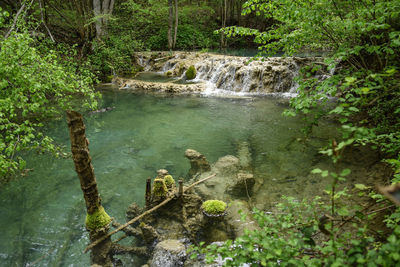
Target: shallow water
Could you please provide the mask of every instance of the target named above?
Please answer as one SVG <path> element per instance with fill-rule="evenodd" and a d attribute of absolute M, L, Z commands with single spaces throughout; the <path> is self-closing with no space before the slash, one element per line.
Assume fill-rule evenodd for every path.
<path fill-rule="evenodd" d="M 280 194 L 291 194 L 302 196 L 304 191 L 296 189 L 301 181 L 294 181 L 293 177 L 305 177 L 320 158 L 316 149 L 326 141 L 326 133 L 332 132 L 334 126 L 324 127 L 324 131 L 310 143 L 299 145 L 295 138 L 301 136 L 302 121 L 297 118 L 286 118 L 280 115 L 286 106 L 274 98 L 216 98 L 196 96 L 162 96 L 140 95 L 118 91 L 106 91 L 104 95 L 103 107 L 114 107 L 109 111 L 85 116 L 86 120 L 87 136 L 90 142 L 90 150 L 101 196 L 106 211 L 120 222 L 125 222 L 125 209 L 134 201 L 142 205 L 144 201 L 145 181 L 147 177 L 155 177 L 157 169 L 165 168 L 175 177 L 185 177 L 190 165 L 183 155 L 187 147 L 197 150 L 205 155 L 210 162 L 215 162 L 219 157 L 229 154 L 236 154 L 238 145 L 243 142 L 248 142 L 252 156 L 252 162 L 255 175 L 265 183 L 260 188 L 264 190 L 255 197 L 264 205 L 277 200 Z M 27 177 L 14 181 L 0 189 L 0 266 L 89 266 L 89 255 L 81 252 L 88 243 L 88 238 L 84 228 L 85 206 L 72 159 L 55 159 L 52 155 L 34 155 L 29 156 L 27 168 L 33 169 Z M 69 139 L 66 121 L 57 121 L 50 126 L 48 133 L 69 149 Z M 294 182 L 292 187 L 285 185 Z M 285 183 L 284 190 L 281 183 Z"/>

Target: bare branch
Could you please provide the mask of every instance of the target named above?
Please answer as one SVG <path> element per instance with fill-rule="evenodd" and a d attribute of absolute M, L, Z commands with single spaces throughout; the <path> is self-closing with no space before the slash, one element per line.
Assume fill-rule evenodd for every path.
<path fill-rule="evenodd" d="M 17 23 L 19 17 L 25 8 L 26 6 L 25 2 L 18 11 L 14 18 L 13 23 L 11 27 L 4 37 L 6 40 L 10 35 L 11 33 L 14 29 Z M 32 4 L 34 0 L 32 0 L 29 5 L 31 5 Z"/>
<path fill-rule="evenodd" d="M 46 24 L 44 18 L 43 11 L 42 7 L 41 0 L 38 0 L 39 4 L 39 6 L 41 14 L 41 18 L 42 22 L 46 29 L 49 35 L 51 40 L 53 41 L 51 42 L 55 42 L 55 40 L 49 29 Z"/>

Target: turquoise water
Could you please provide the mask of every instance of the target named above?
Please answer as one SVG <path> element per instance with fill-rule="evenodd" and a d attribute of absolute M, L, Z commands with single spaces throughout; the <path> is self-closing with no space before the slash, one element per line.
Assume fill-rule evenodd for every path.
<path fill-rule="evenodd" d="M 145 181 L 147 177 L 155 177 L 157 169 L 165 168 L 175 177 L 185 177 L 190 167 L 188 160 L 184 158 L 184 152 L 188 147 L 202 152 L 210 162 L 215 162 L 219 157 L 229 154 L 235 155 L 239 144 L 246 141 L 251 151 L 255 176 L 264 181 L 265 190 L 255 197 L 265 204 L 277 200 L 280 194 L 290 194 L 298 187 L 295 183 L 290 187 L 280 191 L 279 186 L 283 180 L 294 176 L 305 177 L 319 157 L 317 153 L 317 147 L 326 140 L 319 137 L 315 139 L 314 145 L 296 145 L 295 139 L 301 135 L 300 130 L 302 123 L 298 118 L 285 118 L 280 115 L 285 107 L 279 100 L 272 98 L 215 98 L 196 96 L 162 96 L 140 95 L 118 91 L 105 91 L 103 107 L 113 107 L 110 111 L 91 115 L 85 114 L 87 133 L 90 144 L 90 150 L 101 196 L 107 212 L 121 222 L 125 221 L 125 211 L 129 204 L 135 201 L 142 205 L 144 201 Z M 28 159 L 28 168 L 33 169 L 26 177 L 14 181 L 0 189 L 0 266 L 89 266 L 89 255 L 81 252 L 88 243 L 88 238 L 84 228 L 85 206 L 79 184 L 71 158 L 57 159 L 51 156 L 32 154 Z M 69 139 L 66 121 L 58 121 L 51 124 L 47 133 L 69 149 Z M 271 187 L 274 193 L 268 193 Z"/>

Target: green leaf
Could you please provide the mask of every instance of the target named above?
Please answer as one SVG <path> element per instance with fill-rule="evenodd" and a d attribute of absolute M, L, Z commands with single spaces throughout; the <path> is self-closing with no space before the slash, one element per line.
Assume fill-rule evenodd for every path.
<path fill-rule="evenodd" d="M 351 172 L 351 170 L 349 169 L 345 169 L 341 172 L 340 176 L 346 176 L 350 174 Z"/>
<path fill-rule="evenodd" d="M 347 208 L 345 207 L 341 207 L 341 208 L 337 210 L 338 214 L 341 216 L 349 216 L 349 212 Z"/>
<path fill-rule="evenodd" d="M 318 168 L 314 169 L 310 172 L 314 174 L 322 173 L 322 170 Z"/>
<path fill-rule="evenodd" d="M 366 190 L 370 188 L 371 187 L 366 186 L 363 184 L 355 184 L 354 187 L 359 190 Z"/>

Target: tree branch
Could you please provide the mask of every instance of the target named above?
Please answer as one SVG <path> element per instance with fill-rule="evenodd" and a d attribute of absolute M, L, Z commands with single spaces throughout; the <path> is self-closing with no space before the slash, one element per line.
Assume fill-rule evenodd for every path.
<path fill-rule="evenodd" d="M 84 253 L 85 253 L 112 235 L 118 232 L 137 221 L 147 215 L 151 213 L 161 207 L 165 205 L 173 199 L 175 198 L 175 194 L 164 200 L 164 201 L 150 209 L 146 211 L 140 215 L 134 218 L 128 222 L 121 226 L 111 232 L 88 245 L 84 251 Z M 189 186 L 184 189 L 184 192 L 190 189 L 198 184 L 203 182 L 216 176 L 216 174 L 214 174 L 196 182 Z"/>
<path fill-rule="evenodd" d="M 26 5 L 25 2 L 18 11 L 14 18 L 13 23 L 11 27 L 4 37 L 6 39 L 8 38 L 11 33 L 14 29 L 17 23 L 19 17 L 24 9 L 25 9 Z M 34 0 L 32 0 L 29 5 L 31 5 L 32 4 Z"/>
<path fill-rule="evenodd" d="M 41 14 L 41 18 L 42 22 L 46 29 L 49 35 L 51 40 L 53 41 L 51 42 L 55 42 L 55 40 L 49 29 L 46 24 L 44 18 L 42 4 L 41 5 L 41 0 L 38 0 L 39 4 L 39 6 Z"/>

